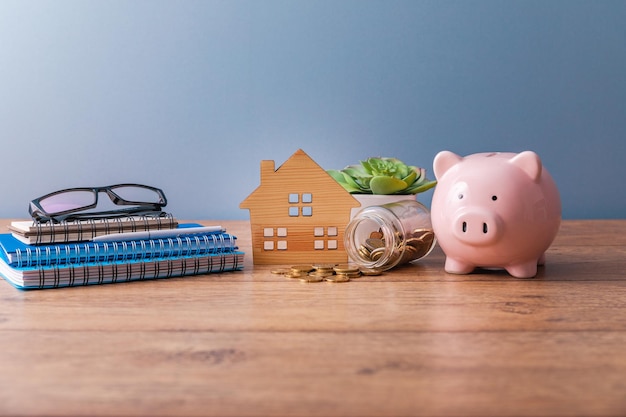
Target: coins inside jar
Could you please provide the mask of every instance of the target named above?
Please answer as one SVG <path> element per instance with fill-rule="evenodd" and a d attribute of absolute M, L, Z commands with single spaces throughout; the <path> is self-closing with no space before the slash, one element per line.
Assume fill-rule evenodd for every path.
<path fill-rule="evenodd" d="M 391 242 L 399 242 L 391 250 L 387 264 L 394 265 L 397 263 L 405 263 L 422 258 L 430 251 L 435 237 L 433 231 L 429 229 L 415 229 L 405 235 L 403 240 L 399 232 L 396 232 L 396 239 L 390 239 Z M 371 263 L 378 263 L 387 251 L 387 240 L 382 230 L 380 229 L 371 232 L 368 237 L 364 241 L 358 248 L 358 253 L 364 262 Z"/>

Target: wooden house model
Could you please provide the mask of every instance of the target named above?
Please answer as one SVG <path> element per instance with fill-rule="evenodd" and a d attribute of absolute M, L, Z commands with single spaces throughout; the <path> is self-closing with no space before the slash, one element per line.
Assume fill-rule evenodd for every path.
<path fill-rule="evenodd" d="M 260 186 L 241 202 L 240 208 L 250 210 L 250 216 L 253 258 L 253 264 L 280 264 L 289 265 L 301 263 L 338 263 L 347 262 L 348 258 L 343 244 L 344 232 L 350 220 L 351 208 L 360 207 L 360 203 L 304 152 L 300 149 L 276 170 L 273 160 L 261 160 Z"/>

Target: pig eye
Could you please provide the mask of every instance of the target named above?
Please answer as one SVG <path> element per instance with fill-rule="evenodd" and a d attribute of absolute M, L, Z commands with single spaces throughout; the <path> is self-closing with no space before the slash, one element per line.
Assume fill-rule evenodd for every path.
<path fill-rule="evenodd" d="M 499 198 L 495 195 L 494 195 L 490 198 L 494 201 L 495 201 Z"/>
<path fill-rule="evenodd" d="M 461 193 L 459 193 L 457 197 L 458 197 L 459 201 L 460 200 L 464 198 L 464 195 Z"/>

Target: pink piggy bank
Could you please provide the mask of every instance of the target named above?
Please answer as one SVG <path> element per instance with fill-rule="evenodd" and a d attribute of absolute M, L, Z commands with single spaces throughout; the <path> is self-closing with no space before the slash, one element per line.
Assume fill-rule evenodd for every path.
<path fill-rule="evenodd" d="M 536 153 L 529 151 L 518 153 L 480 153 L 462 157 L 448 151 L 441 151 L 434 159 L 434 174 L 438 182 L 434 192 L 431 206 L 432 226 L 439 244 L 446 255 L 445 268 L 446 272 L 458 274 L 468 274 L 476 268 L 504 268 L 511 275 L 518 278 L 529 278 L 537 275 L 537 266 L 545 263 L 545 252 L 556 237 L 561 222 L 561 203 L 557 187 Z"/>

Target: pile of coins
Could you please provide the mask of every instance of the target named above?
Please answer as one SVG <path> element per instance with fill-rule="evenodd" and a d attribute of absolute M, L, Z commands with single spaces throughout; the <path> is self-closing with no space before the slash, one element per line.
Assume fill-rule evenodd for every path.
<path fill-rule="evenodd" d="M 410 262 L 421 258 L 427 254 L 431 248 L 435 237 L 433 231 L 429 229 L 416 229 L 410 232 L 407 232 L 403 239 L 400 233 L 396 231 L 396 245 L 385 264 L 394 265 Z M 363 261 L 370 263 L 377 263 L 385 253 L 387 244 L 383 233 L 380 229 L 371 232 L 369 236 L 358 248 L 358 252 Z"/>
<path fill-rule="evenodd" d="M 379 271 L 363 269 L 351 264 L 309 264 L 305 265 L 295 265 L 288 268 L 276 268 L 271 270 L 272 273 L 282 275 L 289 279 L 297 279 L 302 282 L 311 283 L 326 281 L 326 282 L 339 283 L 347 282 L 353 279 L 361 277 L 363 275 L 380 275 Z"/>

